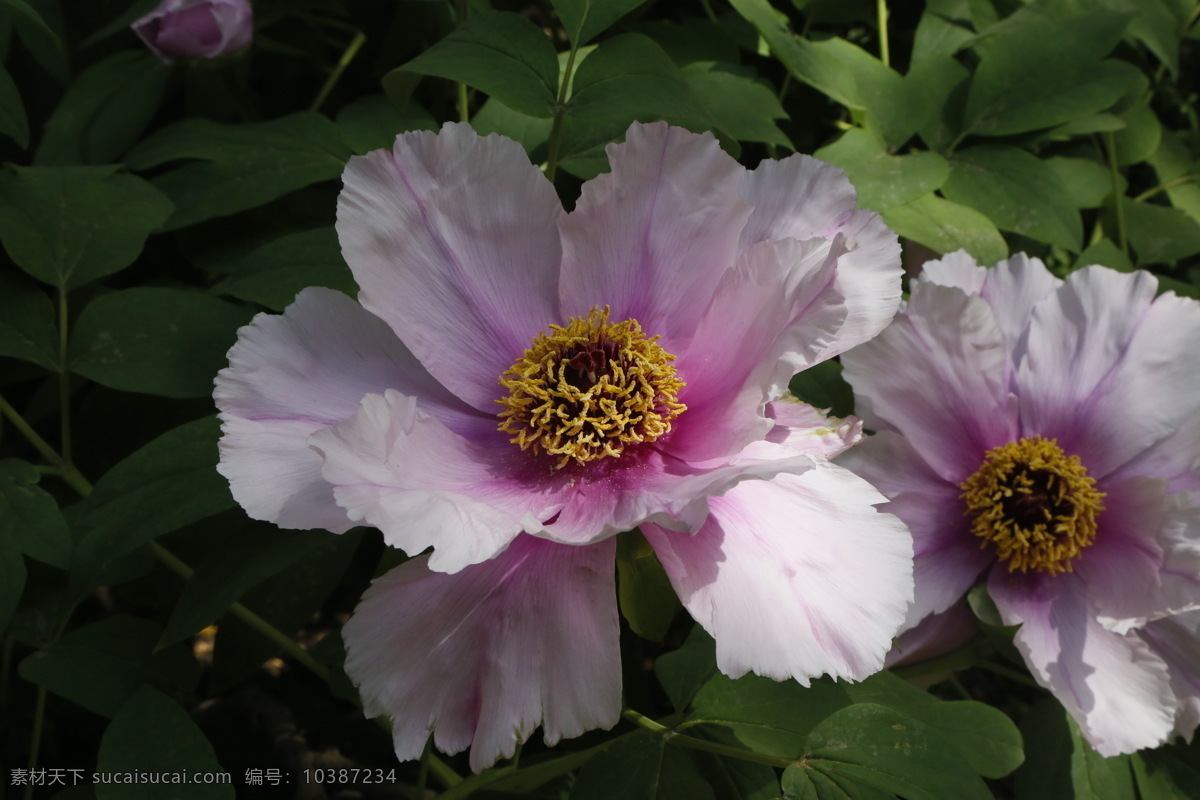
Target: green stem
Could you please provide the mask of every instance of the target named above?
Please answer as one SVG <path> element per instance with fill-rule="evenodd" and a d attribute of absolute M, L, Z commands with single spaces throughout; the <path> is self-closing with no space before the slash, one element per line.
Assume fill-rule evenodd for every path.
<path fill-rule="evenodd" d="M 647 730 L 661 735 L 668 744 L 675 745 L 775 767 L 785 768 L 796 764 L 795 760 L 763 754 L 737 747 L 722 744 L 681 734 L 672 729 L 646 717 L 631 709 L 624 709 L 621 716 Z"/>
<path fill-rule="evenodd" d="M 70 464 L 72 460 L 72 449 L 70 423 L 70 375 L 67 358 L 68 338 L 68 316 L 67 293 L 64 287 L 58 287 L 59 346 L 58 356 L 61 454 L 64 464 Z"/>
<path fill-rule="evenodd" d="M 1138 195 L 1133 199 L 1137 202 L 1143 202 L 1157 194 L 1179 186 L 1198 181 L 1200 181 L 1200 173 L 1193 173 L 1180 176 L 1164 182 Z"/>
<path fill-rule="evenodd" d="M 709 20 L 715 23 L 720 22 L 712 7 L 709 0 L 701 0 L 702 9 Z"/>
<path fill-rule="evenodd" d="M 1186 20 L 1183 24 L 1178 34 L 1181 39 L 1187 35 L 1190 29 L 1200 18 L 1200 5 L 1196 5 L 1191 12 Z"/>
<path fill-rule="evenodd" d="M 29 752 L 29 768 L 30 774 L 37 768 L 45 713 L 46 689 L 42 686 L 38 686 Z M 35 788 L 31 781 L 26 787 L 24 795 L 25 800 L 32 800 Z"/>
<path fill-rule="evenodd" d="M 877 0 L 876 5 L 878 32 L 880 43 L 880 56 L 882 63 L 886 66 L 890 66 L 889 42 L 888 33 L 888 13 L 886 0 Z"/>
<path fill-rule="evenodd" d="M 0 394 L 0 414 L 7 418 L 13 425 L 38 451 L 44 458 L 60 471 L 60 477 L 80 494 L 85 496 L 91 492 L 91 485 L 74 466 L 65 462 L 62 456 L 45 442 L 28 423 L 4 397 Z"/>
<path fill-rule="evenodd" d="M 998 674 L 1025 685 L 1033 687 L 1037 687 L 1041 686 L 1037 682 L 1027 675 L 1016 670 L 985 660 L 978 660 L 972 665 L 978 668 Z"/>
<path fill-rule="evenodd" d="M 361 31 L 356 31 L 355 35 L 343 53 L 337 64 L 317 95 L 310 107 L 310 111 L 318 111 L 323 104 L 334 87 L 365 42 L 367 36 Z"/>
<path fill-rule="evenodd" d="M 468 87 L 464 82 L 457 83 L 459 122 L 469 122 L 470 118 L 470 114 L 468 92 Z"/>
<path fill-rule="evenodd" d="M 1117 228 L 1118 244 L 1123 253 L 1128 257 L 1127 229 L 1126 225 L 1125 212 L 1123 205 L 1123 197 L 1120 193 L 1119 179 L 1120 175 L 1116 159 L 1116 151 L 1115 138 L 1111 132 L 1106 132 L 1105 137 L 1107 154 L 1110 170 Z"/>
<path fill-rule="evenodd" d="M 549 138 L 547 164 L 545 172 L 547 178 L 552 184 L 555 179 L 561 141 L 562 126 L 566 111 L 566 97 L 572 76 L 578 47 L 573 41 L 568 57 L 567 63 L 564 70 L 555 107 L 555 113 Z"/>

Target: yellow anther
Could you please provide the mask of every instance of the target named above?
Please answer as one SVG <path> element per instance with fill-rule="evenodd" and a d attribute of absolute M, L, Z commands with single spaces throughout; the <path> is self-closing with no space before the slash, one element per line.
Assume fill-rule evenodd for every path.
<path fill-rule="evenodd" d="M 671 362 L 676 358 L 657 344 L 657 336 L 647 337 L 636 320 L 609 323 L 609 308 L 593 308 L 585 318 L 572 317 L 566 326 L 550 325 L 550 332 L 537 334 L 530 348 L 499 378 L 508 395 L 496 401 L 504 407 L 499 426 L 521 449 L 558 456 L 557 469 L 573 460 L 580 464 L 605 457 L 620 457 L 627 445 L 654 441 L 671 430 L 671 422 L 687 408 L 676 399 L 684 386 Z"/>
<path fill-rule="evenodd" d="M 1067 456 L 1054 440 L 1035 435 L 988 450 L 983 465 L 960 486 L 974 535 L 981 539 L 981 548 L 991 546 L 1000 560 L 1006 562 L 1010 572 L 1035 570 L 1052 574 L 1074 571 L 1072 561 L 1095 540 L 1104 494 L 1096 489 L 1096 480 L 1088 475 L 1078 456 Z"/>

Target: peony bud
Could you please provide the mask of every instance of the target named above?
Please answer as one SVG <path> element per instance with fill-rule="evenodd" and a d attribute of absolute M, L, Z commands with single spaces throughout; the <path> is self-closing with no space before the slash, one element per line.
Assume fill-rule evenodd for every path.
<path fill-rule="evenodd" d="M 253 33 L 253 12 L 248 0 L 164 0 L 155 10 L 134 22 L 131 27 L 153 52 L 166 63 L 173 63 L 180 60 L 209 59 L 237 54 L 249 46 Z"/>

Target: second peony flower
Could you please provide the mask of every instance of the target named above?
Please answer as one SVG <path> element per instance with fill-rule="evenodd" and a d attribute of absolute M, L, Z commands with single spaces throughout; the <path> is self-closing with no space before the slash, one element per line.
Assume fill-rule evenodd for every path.
<path fill-rule="evenodd" d="M 961 252 L 926 265 L 901 313 L 882 335 L 842 358 L 865 424 L 879 432 L 841 459 L 892 499 L 886 508 L 908 522 L 914 536 L 916 598 L 905 629 L 950 609 L 975 582 L 984 580 L 1005 624 L 1018 627 L 1014 641 L 1035 678 L 1058 698 L 1096 750 L 1107 757 L 1157 745 L 1176 734 L 1190 737 L 1197 723 L 1200 674 L 1196 611 L 1200 606 L 1200 507 L 1192 500 L 1200 485 L 1200 303 L 1168 293 L 1157 296 L 1157 280 L 1148 272 L 1122 273 L 1095 265 L 1058 279 L 1037 259 L 1019 255 L 985 270 Z"/>
<path fill-rule="evenodd" d="M 181 61 L 216 58 L 235 55 L 249 47 L 253 38 L 253 10 L 248 0 L 165 0 L 158 7 L 132 24 L 132 29 L 159 59 L 169 64 Z"/>
<path fill-rule="evenodd" d="M 839 169 L 802 155 L 747 170 L 721 151 L 715 139 L 658 123 L 630 127 L 625 142 L 607 148 L 612 171 L 585 184 L 574 211 L 565 214 L 555 190 L 516 142 L 459 125 L 398 136 L 394 148 L 350 161 L 336 223 L 344 255 L 362 289 L 358 303 L 334 291 L 308 288 L 282 316 L 260 315 L 242 331 L 215 389 L 223 423 L 220 469 L 250 515 L 292 528 L 377 527 L 387 543 L 416 556 L 376 581 L 344 629 L 348 673 L 361 689 L 367 714 L 390 716 L 399 758 L 418 758 L 429 736 L 446 753 L 470 748 L 476 771 L 513 752 L 541 724 L 547 743 L 617 722 L 621 705 L 619 631 L 614 578 L 615 534 L 641 527 L 690 614 L 715 637 L 721 670 L 805 681 L 823 673 L 858 680 L 879 669 L 912 596 L 911 537 L 899 520 L 874 508 L 885 499 L 863 480 L 826 459 L 858 440 L 858 423 L 833 421 L 785 395 L 791 375 L 872 337 L 888 323 L 900 300 L 897 238 L 869 211 L 855 210 L 855 193 Z"/>

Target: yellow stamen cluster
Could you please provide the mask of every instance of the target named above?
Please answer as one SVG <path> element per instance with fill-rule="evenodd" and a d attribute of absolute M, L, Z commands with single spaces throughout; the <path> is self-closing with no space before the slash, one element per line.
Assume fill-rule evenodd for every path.
<path fill-rule="evenodd" d="M 500 384 L 510 393 L 496 402 L 504 407 L 499 426 L 521 449 L 558 456 L 557 470 L 573 460 L 580 464 L 601 458 L 621 456 L 627 445 L 654 441 L 671 430 L 671 422 L 687 408 L 676 399 L 684 385 L 671 363 L 675 357 L 656 343 L 659 336 L 647 337 L 635 319 L 614 323 L 608 322 L 609 308 L 593 308 L 586 318 L 572 317 L 566 326 L 550 325 L 550 332 L 538 334 L 531 346 L 500 378 Z"/>
<path fill-rule="evenodd" d="M 1098 514 L 1103 510 L 1102 500 L 1104 496 L 1077 456 L 1067 456 L 1054 440 L 1035 435 L 988 450 L 981 468 L 960 485 L 973 533 L 982 540 L 980 547 L 992 546 L 1000 560 L 1006 562 L 1010 572 L 1035 570 L 1053 575 L 1073 571 L 1072 560 L 1095 540 Z"/>

